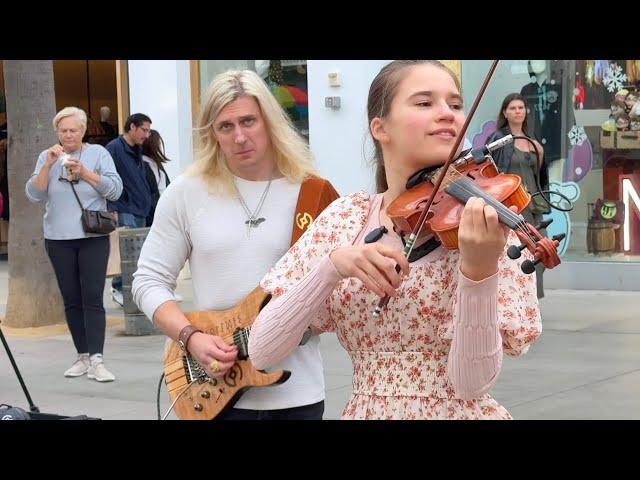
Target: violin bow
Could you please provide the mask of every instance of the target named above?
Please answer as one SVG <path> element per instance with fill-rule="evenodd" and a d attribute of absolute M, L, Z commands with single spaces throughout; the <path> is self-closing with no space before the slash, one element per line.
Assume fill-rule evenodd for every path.
<path fill-rule="evenodd" d="M 467 116 L 461 130 L 458 135 L 447 161 L 443 166 L 432 191 L 426 201 L 426 205 L 419 218 L 415 228 L 411 233 L 407 241 L 403 250 L 403 254 L 407 259 L 412 251 L 416 240 L 420 233 L 434 199 L 445 177 L 449 167 L 456 156 L 456 153 L 460 144 L 463 140 L 471 120 L 473 117 L 488 85 L 498 64 L 499 60 L 493 60 L 488 72 Z M 374 318 L 380 316 L 382 310 L 387 304 L 390 298 L 387 294 L 380 300 L 373 313 Z M 400 272 L 400 266 L 396 264 L 396 272 Z"/>

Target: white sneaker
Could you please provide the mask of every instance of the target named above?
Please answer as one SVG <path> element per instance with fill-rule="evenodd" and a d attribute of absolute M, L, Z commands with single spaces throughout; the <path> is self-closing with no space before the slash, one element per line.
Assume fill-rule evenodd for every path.
<path fill-rule="evenodd" d="M 107 382 L 114 381 L 115 377 L 112 373 L 108 371 L 104 365 L 103 359 L 101 354 L 94 354 L 90 359 L 90 364 L 87 375 L 89 379 L 94 379 L 99 382 Z"/>
<path fill-rule="evenodd" d="M 123 295 L 121 291 L 119 291 L 112 287 L 111 290 L 111 297 L 114 302 L 122 307 L 123 305 Z"/>
<path fill-rule="evenodd" d="M 81 376 L 88 372 L 90 364 L 89 355 L 88 353 L 82 353 L 84 354 L 79 354 L 77 359 L 71 367 L 64 372 L 64 377 L 76 377 Z"/>
<path fill-rule="evenodd" d="M 176 302 L 181 302 L 183 301 L 183 297 L 179 294 L 174 292 L 174 298 Z"/>

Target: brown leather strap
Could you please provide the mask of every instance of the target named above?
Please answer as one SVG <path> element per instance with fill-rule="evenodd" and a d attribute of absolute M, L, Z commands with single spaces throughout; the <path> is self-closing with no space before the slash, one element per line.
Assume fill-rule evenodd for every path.
<path fill-rule="evenodd" d="M 291 241 L 291 246 L 295 243 L 320 213 L 332 202 L 340 196 L 329 181 L 319 177 L 310 177 L 302 183 L 295 211 Z"/>
<path fill-rule="evenodd" d="M 203 332 L 192 325 L 186 325 L 180 332 L 178 338 L 178 342 L 183 350 L 186 351 L 188 346 L 188 342 L 190 338 L 193 334 L 198 332 L 202 333 Z"/>

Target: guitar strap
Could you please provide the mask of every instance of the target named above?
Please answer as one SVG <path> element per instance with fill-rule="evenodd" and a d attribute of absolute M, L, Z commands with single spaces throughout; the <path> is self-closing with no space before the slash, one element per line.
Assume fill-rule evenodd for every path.
<path fill-rule="evenodd" d="M 317 177 L 310 177 L 302 183 L 295 211 L 291 240 L 291 246 L 297 241 L 307 228 L 329 204 L 339 197 L 339 195 L 330 182 L 324 179 Z"/>

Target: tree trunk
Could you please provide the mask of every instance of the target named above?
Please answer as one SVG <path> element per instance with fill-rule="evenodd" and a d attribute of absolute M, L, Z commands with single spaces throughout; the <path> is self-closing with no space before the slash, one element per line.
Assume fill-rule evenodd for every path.
<path fill-rule="evenodd" d="M 9 265 L 9 290 L 4 324 L 13 327 L 37 327 L 65 322 L 62 299 L 51 264 L 44 248 L 43 226 L 44 203 L 36 204 L 30 202 L 25 195 L 25 186 L 34 169 L 39 153 L 58 142 L 51 123 L 56 111 L 52 61 L 30 61 L 4 60 L 4 73 L 8 134 L 8 162 L 7 169 L 10 197 L 10 218 L 8 251 Z"/>

